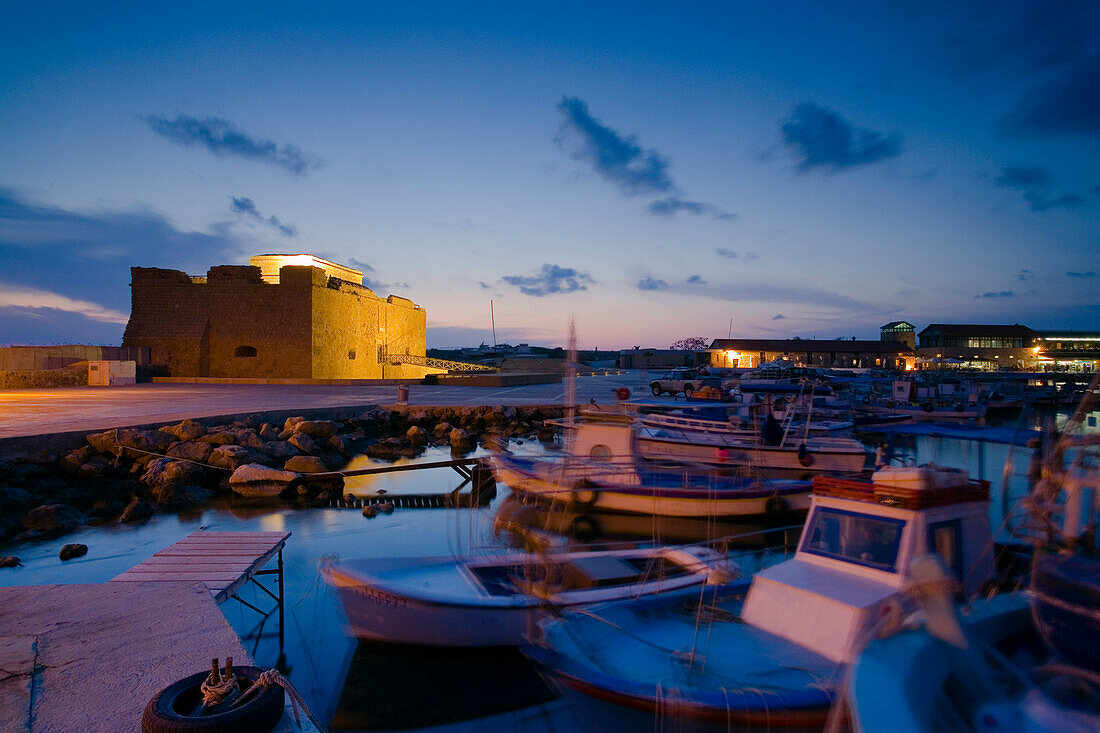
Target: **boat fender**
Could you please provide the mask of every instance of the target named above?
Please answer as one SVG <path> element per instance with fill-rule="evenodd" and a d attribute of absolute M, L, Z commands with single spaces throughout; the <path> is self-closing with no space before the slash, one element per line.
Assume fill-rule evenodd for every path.
<path fill-rule="evenodd" d="M 597 492 L 591 481 L 585 478 L 580 478 L 574 483 L 571 498 L 574 504 L 584 507 L 591 507 L 596 503 L 597 497 Z"/>
<path fill-rule="evenodd" d="M 579 542 L 588 543 L 596 539 L 600 532 L 600 527 L 598 521 L 591 517 L 584 515 L 579 515 L 573 519 L 570 525 L 570 535 Z"/>
<path fill-rule="evenodd" d="M 237 699 L 242 702 L 226 702 L 213 708 L 207 714 L 196 717 L 191 716 L 192 709 L 203 701 L 202 685 L 210 678 L 210 672 L 200 672 L 173 683 L 159 692 L 150 700 L 143 713 L 141 730 L 145 733 L 219 733 L 244 730 L 266 733 L 276 726 L 284 713 L 284 689 L 278 684 L 262 685 L 256 693 L 249 693 L 266 670 L 245 666 L 227 669 L 239 682 L 248 682 L 247 686 Z"/>
<path fill-rule="evenodd" d="M 630 399 L 631 394 L 629 389 L 625 387 L 621 387 L 616 390 L 616 398 L 621 401 Z"/>
<path fill-rule="evenodd" d="M 804 467 L 811 467 L 814 463 L 814 459 L 812 455 L 809 451 L 805 443 L 802 443 L 798 449 L 798 459 L 800 464 Z"/>
<path fill-rule="evenodd" d="M 931 401 L 927 401 L 922 404 L 922 409 L 926 412 L 933 412 L 935 408 L 935 404 Z"/>
<path fill-rule="evenodd" d="M 780 496 L 772 496 L 765 502 L 765 513 L 768 515 L 773 515 L 782 513 L 788 511 L 789 507 L 785 499 Z"/>
<path fill-rule="evenodd" d="M 878 631 L 877 635 L 880 639 L 889 637 L 895 635 L 901 628 L 903 616 L 903 612 L 900 604 L 896 598 L 890 598 L 880 605 L 876 613 L 876 624 Z"/>

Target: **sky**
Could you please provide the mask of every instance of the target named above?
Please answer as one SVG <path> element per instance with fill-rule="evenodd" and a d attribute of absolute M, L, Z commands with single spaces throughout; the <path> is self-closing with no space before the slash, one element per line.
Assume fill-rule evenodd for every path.
<path fill-rule="evenodd" d="M 476 345 L 497 342 L 563 345 L 573 317 L 581 348 L 667 347 L 682 338 L 875 338 L 884 323 L 1021 323 L 1037 329 L 1100 329 L 1100 4 L 1089 0 L 1008 2 L 599 2 L 135 3 L 0 3 L 0 344 L 120 343 L 130 307 L 129 267 L 177 268 L 193 275 L 261 253 L 310 253 L 360 269 L 376 294 L 406 296 L 427 310 L 428 348 Z"/>

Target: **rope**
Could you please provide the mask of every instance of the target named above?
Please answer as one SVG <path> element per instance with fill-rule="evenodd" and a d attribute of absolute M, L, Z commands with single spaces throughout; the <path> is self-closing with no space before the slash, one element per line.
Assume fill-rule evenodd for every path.
<path fill-rule="evenodd" d="M 245 702 L 261 689 L 275 685 L 281 686 L 291 700 L 296 723 L 301 730 L 301 723 L 298 709 L 299 705 L 311 723 L 321 731 L 325 731 L 324 727 L 309 709 L 304 700 L 290 681 L 285 678 L 278 670 L 273 668 L 265 671 L 261 674 L 247 692 L 242 695 L 233 703 L 233 707 L 237 707 Z"/>
<path fill-rule="evenodd" d="M 231 674 L 217 682 L 213 682 L 213 675 L 211 674 L 201 683 L 200 688 L 203 695 L 202 710 L 218 706 L 227 702 L 234 702 L 239 699 L 240 691 L 236 676 Z"/>

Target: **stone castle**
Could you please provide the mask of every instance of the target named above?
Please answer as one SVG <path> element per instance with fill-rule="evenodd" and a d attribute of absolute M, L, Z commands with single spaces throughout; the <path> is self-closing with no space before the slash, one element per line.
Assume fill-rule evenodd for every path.
<path fill-rule="evenodd" d="M 210 268 L 206 276 L 191 276 L 179 270 L 131 267 L 132 311 L 123 339 L 124 346 L 150 348 L 150 362 L 161 367 L 169 376 L 188 377 L 335 379 L 385 379 L 418 378 L 433 370 L 425 368 L 426 311 L 408 299 L 392 295 L 384 299 L 362 284 L 362 272 L 309 255 L 254 255 L 247 266 L 224 265 Z"/>

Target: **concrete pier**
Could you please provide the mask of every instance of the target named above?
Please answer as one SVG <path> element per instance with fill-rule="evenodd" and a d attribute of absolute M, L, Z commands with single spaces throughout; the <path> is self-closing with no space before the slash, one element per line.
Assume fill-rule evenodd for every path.
<path fill-rule="evenodd" d="M 197 583 L 108 583 L 87 585 L 24 586 L 0 588 L 0 730 L 39 733 L 140 731 L 143 708 L 160 689 L 191 674 L 209 669 L 210 659 L 232 656 L 236 665 L 252 664 L 239 639 L 204 585 Z M 289 709 L 275 730 L 284 733 L 298 730 Z M 303 716 L 304 730 L 316 731 Z"/>

